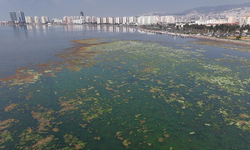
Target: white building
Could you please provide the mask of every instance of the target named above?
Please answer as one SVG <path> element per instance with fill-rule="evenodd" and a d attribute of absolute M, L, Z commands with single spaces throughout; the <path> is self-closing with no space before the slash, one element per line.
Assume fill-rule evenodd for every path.
<path fill-rule="evenodd" d="M 128 24 L 128 17 L 123 17 L 123 19 L 122 20 L 124 21 L 122 21 L 124 25 L 125 24 Z"/>
<path fill-rule="evenodd" d="M 128 20 L 129 25 L 130 24 L 134 24 L 138 22 L 137 21 L 136 17 L 129 17 Z"/>
<path fill-rule="evenodd" d="M 99 24 L 101 23 L 101 18 L 99 17 L 96 18 L 96 23 Z"/>
<path fill-rule="evenodd" d="M 107 21 L 106 17 L 103 17 L 102 19 L 102 23 L 105 24 L 107 23 Z"/>
<path fill-rule="evenodd" d="M 234 16 L 228 16 L 227 18 L 227 20 L 228 18 L 227 23 L 236 23 L 236 17 Z"/>
<path fill-rule="evenodd" d="M 228 22 L 228 20 L 226 19 L 219 19 L 218 22 L 219 20 L 219 24 L 227 24 Z"/>
<path fill-rule="evenodd" d="M 39 24 L 40 22 L 40 20 L 38 16 L 34 16 L 34 23 Z"/>
<path fill-rule="evenodd" d="M 33 23 L 34 23 L 34 21 L 32 17 L 30 16 L 25 16 L 26 23 L 30 24 Z"/>
<path fill-rule="evenodd" d="M 114 24 L 114 17 L 108 17 L 108 23 L 110 24 Z"/>
<path fill-rule="evenodd" d="M 161 16 L 160 18 L 160 22 L 163 24 L 174 24 L 175 22 L 175 17 L 173 16 Z"/>
<path fill-rule="evenodd" d="M 45 24 L 49 22 L 49 18 L 46 16 L 42 16 L 41 19 L 41 23 Z"/>
<path fill-rule="evenodd" d="M 91 17 L 90 16 L 86 16 L 86 23 L 91 23 Z"/>
<path fill-rule="evenodd" d="M 245 17 L 241 17 L 240 20 L 240 26 L 250 25 L 250 16 L 243 16 Z"/>
<path fill-rule="evenodd" d="M 118 24 L 122 24 L 122 19 L 119 17 L 115 17 L 115 22 L 113 23 Z"/>
<path fill-rule="evenodd" d="M 197 20 L 196 19 L 195 24 L 202 25 L 206 25 L 207 24 L 207 20 Z"/>
<path fill-rule="evenodd" d="M 63 23 L 63 20 L 62 19 L 54 18 L 52 20 L 53 23 Z"/>
<path fill-rule="evenodd" d="M 212 20 L 207 20 L 207 25 L 211 24 L 209 25 L 214 24 L 212 25 L 219 24 L 226 24 L 227 22 L 227 20 L 225 19 L 210 19 Z"/>
<path fill-rule="evenodd" d="M 96 17 L 94 16 L 92 16 L 91 21 L 92 23 L 96 23 L 97 21 L 96 22 Z"/>
<path fill-rule="evenodd" d="M 156 24 L 160 22 L 160 17 L 158 16 L 141 16 L 139 17 L 138 17 L 137 21 L 139 25 L 145 25 Z"/>
<path fill-rule="evenodd" d="M 63 19 L 63 23 L 68 24 L 73 24 L 75 22 L 73 21 L 74 19 L 77 20 L 77 18 L 72 16 L 64 16 Z"/>
<path fill-rule="evenodd" d="M 63 23 L 67 23 L 66 24 L 68 23 L 68 18 L 69 17 L 65 16 L 63 18 Z"/>
<path fill-rule="evenodd" d="M 74 23 L 73 20 L 73 16 L 69 16 L 67 17 L 68 23 L 69 24 L 73 24 Z"/>
<path fill-rule="evenodd" d="M 85 23 L 84 16 L 74 16 L 73 19 L 73 24 L 84 24 Z"/>
<path fill-rule="evenodd" d="M 149 16 L 149 24 L 156 24 L 160 22 L 160 17 L 158 16 Z"/>

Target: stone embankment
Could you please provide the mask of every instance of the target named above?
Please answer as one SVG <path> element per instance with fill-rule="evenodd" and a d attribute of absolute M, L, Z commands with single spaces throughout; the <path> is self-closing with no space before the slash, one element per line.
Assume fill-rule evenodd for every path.
<path fill-rule="evenodd" d="M 240 45 L 250 45 L 250 42 L 241 40 L 237 40 L 225 39 L 213 37 L 200 35 L 189 34 L 173 33 L 168 32 L 164 31 L 155 30 L 145 29 L 139 29 L 139 30 L 144 32 L 147 33 L 161 34 L 165 34 L 175 36 L 179 36 L 185 38 L 193 38 L 204 39 L 218 41 L 230 43 Z"/>

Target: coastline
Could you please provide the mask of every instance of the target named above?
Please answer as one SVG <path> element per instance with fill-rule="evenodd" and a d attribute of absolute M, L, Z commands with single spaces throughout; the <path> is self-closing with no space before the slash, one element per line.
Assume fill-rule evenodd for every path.
<path fill-rule="evenodd" d="M 203 39 L 216 41 L 221 42 L 223 42 L 236 45 L 241 45 L 250 46 L 250 42 L 239 40 L 224 39 L 213 37 L 205 36 L 201 35 L 185 34 L 178 33 L 174 33 L 163 31 L 154 30 L 146 29 L 139 28 L 137 29 L 147 33 L 162 34 L 164 34 L 174 36 L 179 36 L 185 38 L 192 38 Z"/>

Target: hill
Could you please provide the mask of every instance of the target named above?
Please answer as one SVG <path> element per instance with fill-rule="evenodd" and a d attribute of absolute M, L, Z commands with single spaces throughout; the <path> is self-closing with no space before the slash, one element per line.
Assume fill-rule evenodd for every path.
<path fill-rule="evenodd" d="M 225 5 L 213 6 L 209 6 L 199 7 L 183 11 L 184 12 L 173 14 L 176 15 L 185 15 L 195 11 L 198 13 L 203 14 L 207 14 L 212 12 L 214 13 L 218 13 L 232 9 L 239 8 L 250 7 L 250 2 L 248 3 L 241 4 L 231 5 Z"/>

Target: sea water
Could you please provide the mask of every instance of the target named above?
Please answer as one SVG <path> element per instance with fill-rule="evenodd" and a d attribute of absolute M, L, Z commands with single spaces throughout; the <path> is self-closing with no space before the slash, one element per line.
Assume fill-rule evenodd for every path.
<path fill-rule="evenodd" d="M 49 26 L 45 25 L 40 26 L 0 26 L 1 37 L 0 82 L 0 98 L 0 149 L 165 149 L 176 150 L 185 149 L 189 150 L 240 149 L 249 149 L 250 116 L 249 87 L 250 80 L 249 69 L 250 65 L 249 58 L 249 53 L 212 46 L 197 45 L 188 43 L 197 39 L 175 37 L 164 35 L 150 35 L 139 32 L 133 27 L 88 25 Z"/>

